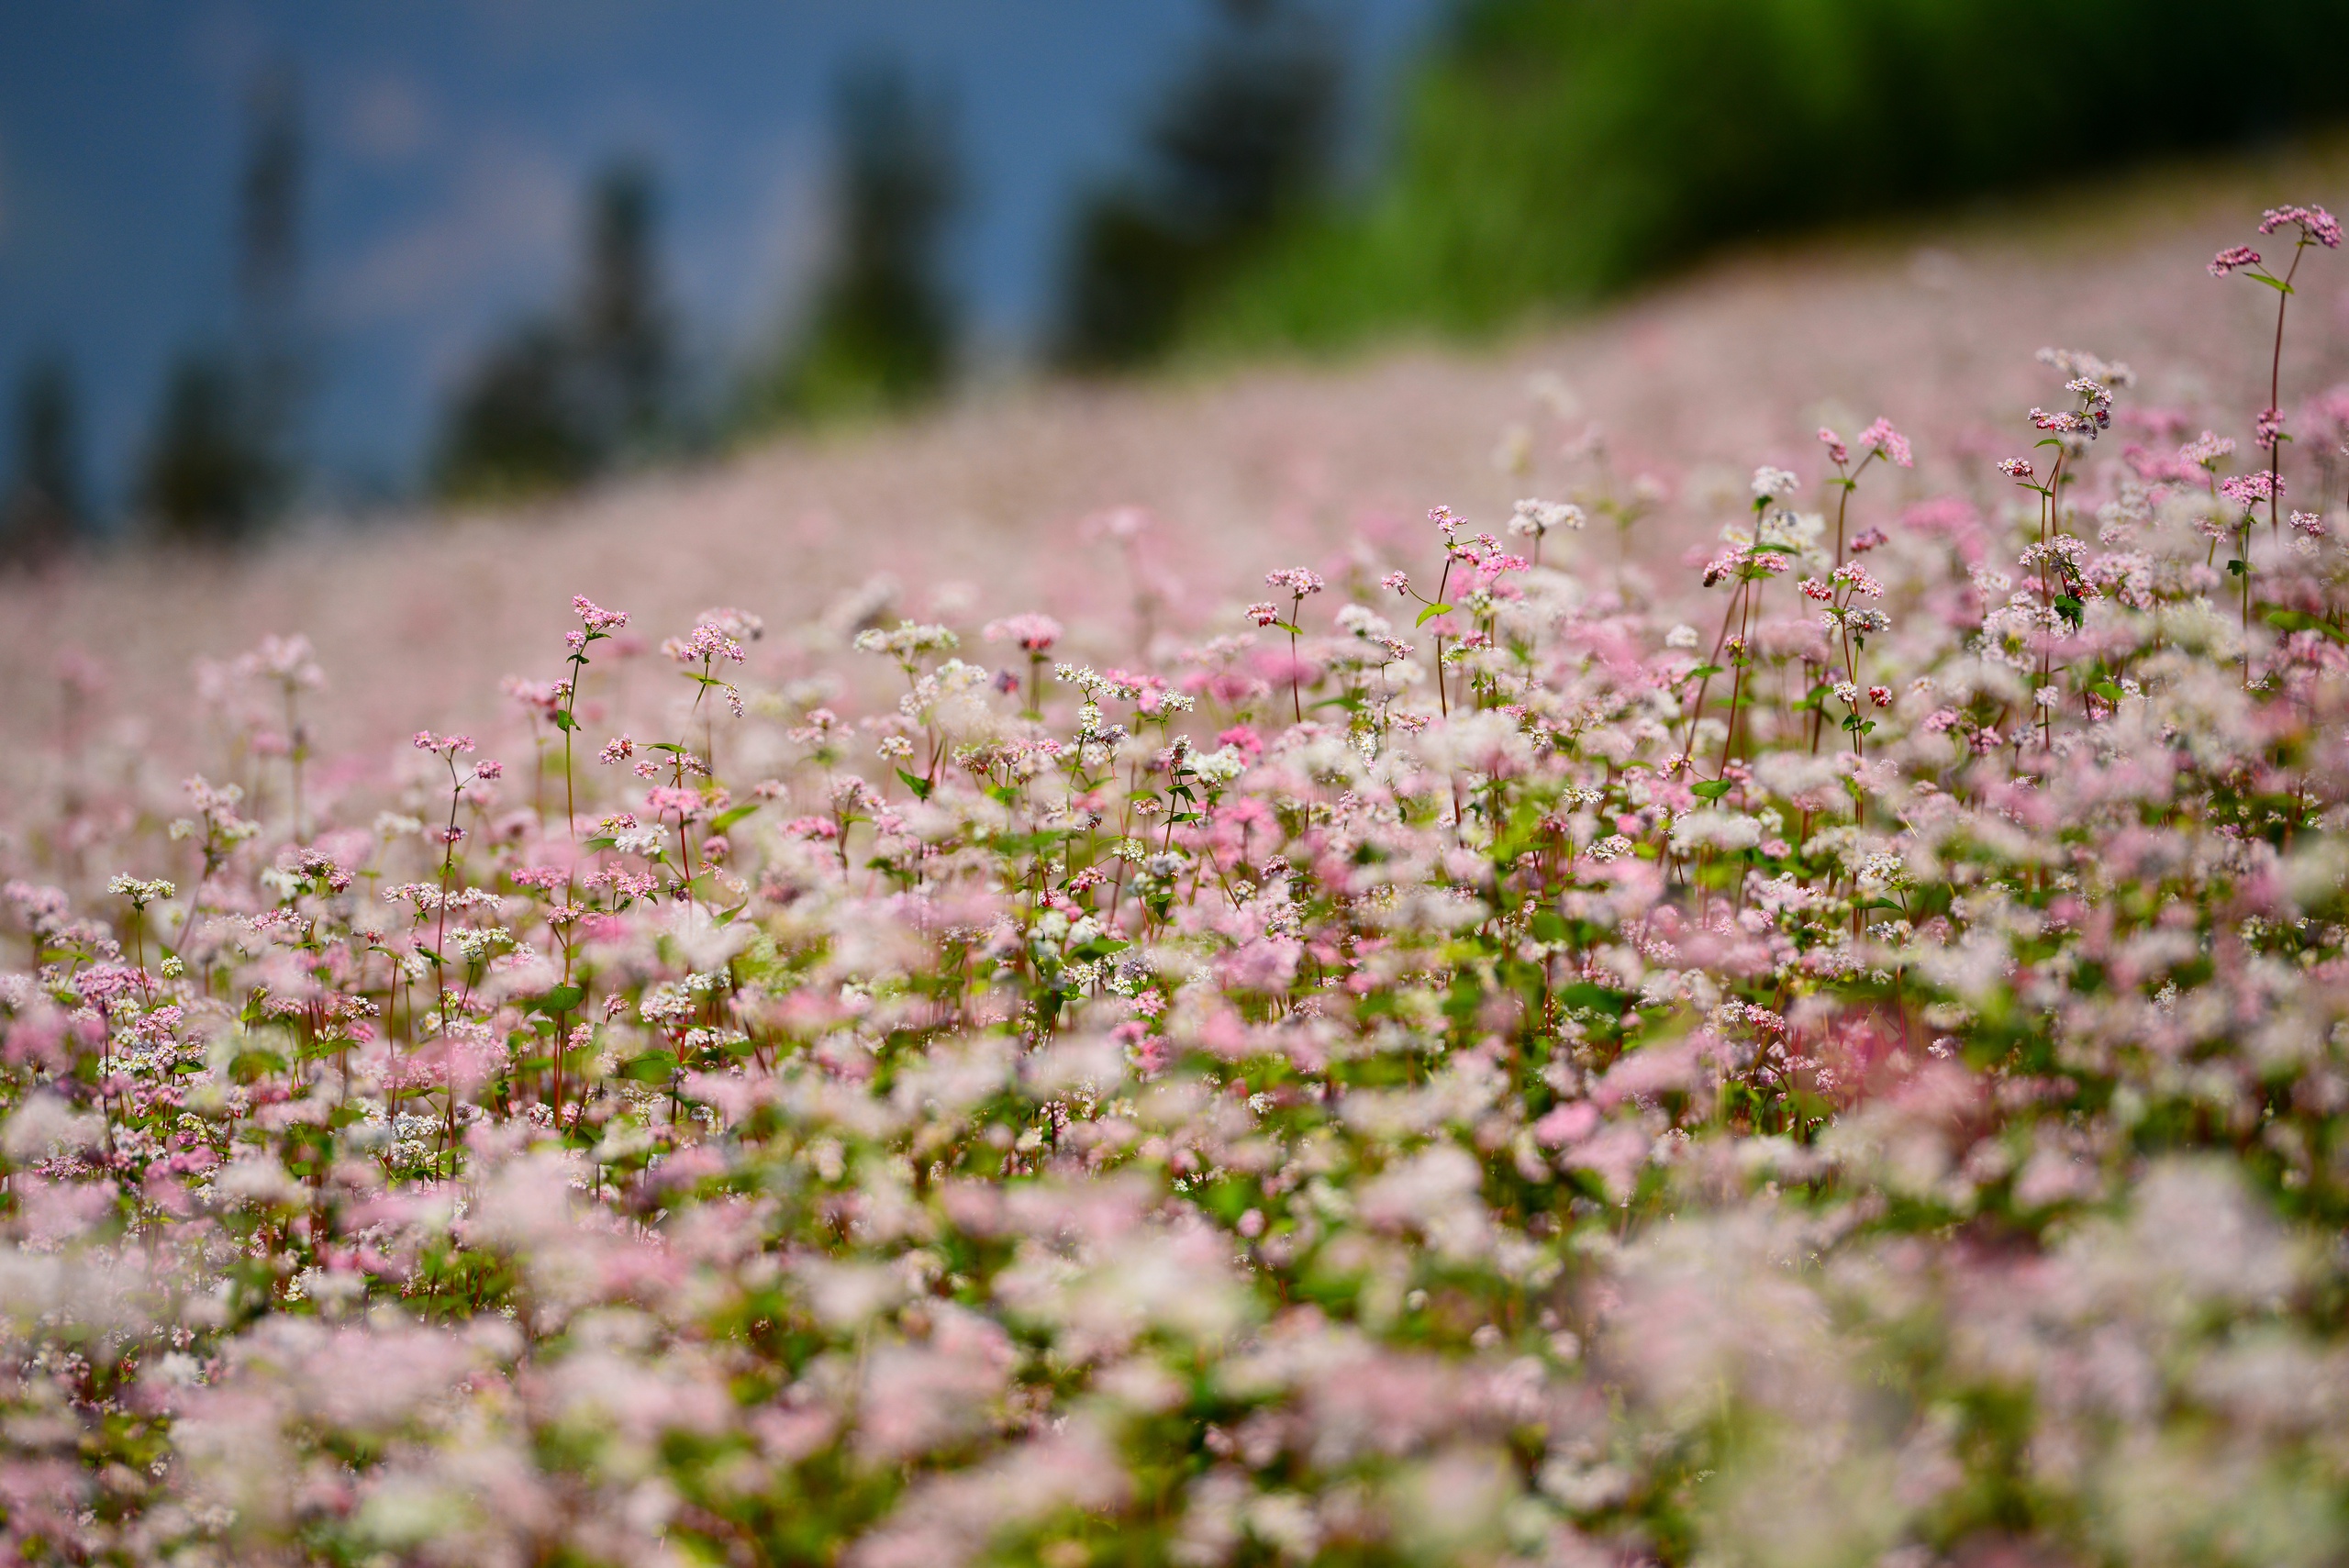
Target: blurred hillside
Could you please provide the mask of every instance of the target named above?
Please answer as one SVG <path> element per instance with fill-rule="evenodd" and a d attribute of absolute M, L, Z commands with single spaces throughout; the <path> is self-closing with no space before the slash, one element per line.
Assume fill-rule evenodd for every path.
<path fill-rule="evenodd" d="M 2349 5 L 2315 0 L 2218 7 L 2192 0 L 1468 0 L 1412 87 L 1390 173 L 1362 203 L 1324 203 L 1232 273 L 1185 324 L 1190 346 L 1337 345 L 1403 327 L 1481 331 L 1539 308 L 1573 306 L 1653 279 L 1728 245 L 1838 221 L 1935 210 L 1954 201 L 2089 179 L 2177 153 L 2268 141 L 2349 117 Z"/>
<path fill-rule="evenodd" d="M 1115 385 L 1041 381 L 968 396 L 907 422 L 801 432 L 717 463 L 638 475 L 520 509 L 419 515 L 406 525 L 308 532 L 244 555 L 120 551 L 0 584 L 0 784 L 19 734 L 105 735 L 149 758 L 186 757 L 211 729 L 221 671 L 267 633 L 308 633 L 330 684 L 315 723 L 323 777 L 373 780 L 428 715 L 487 724 L 509 704 L 483 672 L 551 679 L 573 592 L 633 611 L 648 649 L 711 604 L 736 604 L 768 622 L 745 678 L 773 691 L 829 665 L 855 625 L 910 614 L 961 628 L 965 657 L 993 663 L 1011 656 L 977 629 L 999 616 L 1039 609 L 1065 621 L 1073 658 L 1123 662 L 1152 637 L 1237 633 L 1268 569 L 1308 564 L 1337 582 L 1434 561 L 1426 508 L 1440 502 L 1496 528 L 1520 495 L 1605 502 L 1650 495 L 1642 525 L 1552 540 L 1551 563 L 1612 562 L 1626 549 L 1665 571 L 1746 510 L 1745 477 L 1765 462 L 1820 478 L 1816 427 L 1888 416 L 1915 439 L 1919 463 L 1872 492 L 1887 523 L 1919 498 L 1954 495 L 1994 512 L 2011 493 L 1992 466 L 2032 437 L 2021 413 L 2051 392 L 2034 350 L 2051 342 L 2130 361 L 2142 374 L 2121 416 L 2153 407 L 2243 441 L 2265 398 L 2273 295 L 2205 275 L 2212 250 L 2248 238 L 2260 208 L 2293 199 L 2349 206 L 2349 144 L 2330 141 L 2310 155 L 2179 169 L 1984 217 L 1727 256 L 1629 302 L 1495 348 L 1413 346 L 1341 366 L 1265 365 Z M 2282 373 L 2290 407 L 2349 379 L 2349 256 L 2324 252 L 2305 267 Z M 681 688 L 667 660 L 640 657 L 616 667 L 659 689 Z M 1137 537 L 1109 521 L 1124 506 L 1155 517 Z M 2117 465 L 2127 437 L 2116 433 L 2096 461 Z M 2293 503 L 2340 506 L 2339 490 Z"/>

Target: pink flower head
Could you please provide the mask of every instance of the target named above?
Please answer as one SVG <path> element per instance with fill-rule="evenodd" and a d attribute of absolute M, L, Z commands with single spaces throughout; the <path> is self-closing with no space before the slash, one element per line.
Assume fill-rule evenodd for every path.
<path fill-rule="evenodd" d="M 2223 278 L 2235 270 L 2258 265 L 2262 260 L 2261 253 L 2248 247 L 2240 245 L 2221 250 L 2207 265 L 2208 273 L 2215 278 Z"/>
<path fill-rule="evenodd" d="M 662 646 L 663 653 L 681 663 L 708 662 L 722 659 L 740 664 L 746 656 L 740 643 L 717 624 L 705 621 L 696 625 L 689 638 L 665 639 Z"/>
<path fill-rule="evenodd" d="M 2221 482 L 2221 493 L 2229 499 L 2245 506 L 2280 496 L 2286 489 L 2285 483 L 2272 471 L 2259 471 L 2251 473 L 2228 477 Z"/>
<path fill-rule="evenodd" d="M 2214 466 L 2219 460 L 2230 455 L 2235 450 L 2236 443 L 2231 439 L 2218 436 L 2206 429 L 2199 437 L 2181 446 L 2176 454 L 2180 463 L 2199 465 L 2207 470 Z"/>
<path fill-rule="evenodd" d="M 599 754 L 599 762 L 607 765 L 629 759 L 634 755 L 635 744 L 630 737 L 622 735 L 607 742 Z"/>
<path fill-rule="evenodd" d="M 1276 605 L 1269 602 L 1258 602 L 1249 606 L 1244 613 L 1249 620 L 1255 626 L 1262 628 L 1273 626 L 1280 620 L 1280 613 Z"/>
<path fill-rule="evenodd" d="M 1431 508 L 1428 514 L 1430 521 L 1442 533 L 1447 542 L 1451 541 L 1459 528 L 1464 525 L 1464 521 L 1447 506 L 1438 506 Z"/>
<path fill-rule="evenodd" d="M 2008 476 L 2020 482 L 2030 482 L 2035 478 L 2035 469 L 2029 461 L 2020 458 L 2002 460 L 1998 465 L 1999 471 Z"/>
<path fill-rule="evenodd" d="M 1325 584 L 1317 573 L 1302 567 L 1268 572 L 1265 579 L 1267 585 L 1286 589 L 1299 598 L 1323 591 Z"/>
<path fill-rule="evenodd" d="M 1038 613 L 1023 613 L 992 622 L 985 627 L 984 634 L 989 640 L 1010 640 L 1029 654 L 1040 656 L 1049 651 L 1063 634 L 1063 626 L 1050 617 Z"/>
<path fill-rule="evenodd" d="M 484 760 L 474 766 L 473 773 L 476 779 L 485 781 L 494 781 L 502 777 L 503 766 L 501 762 L 495 760 Z"/>
<path fill-rule="evenodd" d="M 1867 695 L 1871 703 L 1877 708 L 1887 708 L 1891 705 L 1893 695 L 1889 687 L 1878 684 L 1867 687 Z"/>
<path fill-rule="evenodd" d="M 628 612 L 605 610 L 584 595 L 574 595 L 571 604 L 589 632 L 603 633 L 626 627 L 629 618 Z"/>
<path fill-rule="evenodd" d="M 474 748 L 474 743 L 471 737 L 462 735 L 434 736 L 429 730 L 419 730 L 412 740 L 415 749 L 431 751 L 449 758 L 471 752 Z"/>
<path fill-rule="evenodd" d="M 1831 600 L 1834 595 L 1834 589 L 1829 584 L 1819 579 L 1807 577 L 1797 585 L 1803 596 L 1820 602 Z"/>
<path fill-rule="evenodd" d="M 1381 580 L 1382 589 L 1402 595 L 1408 594 L 1409 590 L 1409 580 L 1407 573 L 1400 571 L 1394 571 L 1385 575 Z"/>
<path fill-rule="evenodd" d="M 2327 528 L 2322 517 L 2316 513 L 2296 510 L 2289 515 L 2292 528 L 2312 539 L 2327 537 Z"/>
<path fill-rule="evenodd" d="M 1864 553 L 1888 544 L 1889 536 L 1881 527 L 1871 526 L 1852 538 L 1850 544 L 1851 550 L 1855 553 Z"/>
<path fill-rule="evenodd" d="M 2254 432 L 2255 445 L 2268 449 L 2276 447 L 2282 433 L 2285 418 L 2281 411 L 2274 406 L 2262 411 L 2255 420 Z"/>
<path fill-rule="evenodd" d="M 2266 210 L 2259 226 L 2259 232 L 2266 236 L 2288 224 L 2297 224 L 2302 230 L 2302 243 L 2313 241 L 2331 249 L 2340 249 L 2343 234 L 2341 223 L 2324 207 L 2296 205 Z"/>
<path fill-rule="evenodd" d="M 1859 434 L 1858 440 L 1864 450 L 1879 453 L 1897 466 L 1907 468 L 1913 467 L 1913 456 L 1909 441 L 1885 418 L 1880 417 Z"/>
<path fill-rule="evenodd" d="M 1817 433 L 1818 439 L 1826 449 L 1830 460 L 1839 467 L 1846 465 L 1849 458 L 1848 450 L 1842 439 L 1830 428 L 1821 425 Z"/>

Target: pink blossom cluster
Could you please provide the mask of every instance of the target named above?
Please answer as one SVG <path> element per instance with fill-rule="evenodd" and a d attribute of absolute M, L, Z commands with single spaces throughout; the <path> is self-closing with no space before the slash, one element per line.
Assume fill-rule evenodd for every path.
<path fill-rule="evenodd" d="M 2212 434 L 2166 458 L 2095 453 L 2127 367 L 2043 355 L 2077 403 L 2043 458 L 1943 484 L 1887 423 L 1828 445 L 1830 517 L 1801 512 L 1788 470 L 1731 482 L 1676 581 L 1638 559 L 1529 562 L 1450 508 L 1266 577 L 1293 607 L 1202 604 L 1130 653 L 1040 614 L 896 622 L 863 601 L 762 664 L 748 611 L 694 617 L 658 695 L 632 692 L 607 654 L 628 617 L 594 605 L 474 730 L 513 762 L 462 765 L 473 738 L 422 729 L 372 789 L 253 736 L 331 698 L 290 639 L 225 668 L 285 710 L 220 728 L 176 784 L 65 729 L 0 822 L 0 1542 L 12 1561 L 127 1562 L 1081 1564 L 2336 1562 L 2349 1546 L 2349 577 L 2338 461 L 2280 440 L 2248 475 Z M 1029 655 L 1030 686 L 958 655 L 978 624 Z M 1630 529 L 1645 501 L 1590 494 L 1571 505 Z M 2286 473 L 2309 508 L 2258 528 Z"/>

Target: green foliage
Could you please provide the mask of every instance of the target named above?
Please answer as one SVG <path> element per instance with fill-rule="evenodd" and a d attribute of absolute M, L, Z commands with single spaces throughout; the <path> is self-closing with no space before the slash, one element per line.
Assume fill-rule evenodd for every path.
<path fill-rule="evenodd" d="M 563 313 L 518 324 L 488 350 L 458 390 L 447 412 L 434 473 L 435 489 L 447 497 L 493 501 L 567 488 L 658 450 L 675 435 L 672 325 L 662 296 L 656 255 L 657 189 L 649 169 L 623 161 L 606 169 L 590 188 L 577 293 Z"/>
<path fill-rule="evenodd" d="M 1732 241 L 2070 178 L 2129 161 L 2223 145 L 2349 112 L 2349 77 L 2333 67 L 2349 49 L 2349 8 L 2310 0 L 2217 13 L 2184 0 L 2097 0 L 2064 6 L 1988 0 L 1474 0 L 1414 84 L 1393 174 L 1367 206 L 1302 221 L 1195 320 L 1194 343 L 1335 345 L 1397 324 L 1484 331 L 1542 306 L 1574 306 L 1638 284 Z M 2232 79 L 2210 80 L 2221 58 Z"/>
<path fill-rule="evenodd" d="M 899 66 L 876 62 L 844 79 L 836 101 L 839 171 L 838 251 L 802 332 L 746 386 L 739 423 L 753 430 L 793 420 L 862 416 L 907 407 L 935 394 L 952 374 L 956 338 L 955 308 L 941 280 L 941 245 L 959 184 L 950 117 L 941 103 L 921 101 Z"/>
<path fill-rule="evenodd" d="M 1053 350 L 1063 362 L 1084 369 L 1129 365 L 1163 354 L 1187 328 L 1196 310 L 1314 198 L 1324 182 L 1338 77 L 1328 40 L 1308 17 L 1287 5 L 1231 3 L 1224 25 L 1174 85 L 1146 130 L 1146 159 L 1137 173 L 1095 188 L 1081 199 L 1073 228 L 1066 292 Z"/>

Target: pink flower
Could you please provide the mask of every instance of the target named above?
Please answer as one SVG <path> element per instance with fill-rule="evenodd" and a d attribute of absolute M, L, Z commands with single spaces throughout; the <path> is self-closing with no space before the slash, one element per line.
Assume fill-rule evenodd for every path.
<path fill-rule="evenodd" d="M 1858 439 L 1863 449 L 1880 453 L 1898 467 L 1908 468 L 1914 466 L 1909 442 L 1885 418 L 1880 417 L 1860 433 Z"/>
<path fill-rule="evenodd" d="M 1316 573 L 1302 567 L 1268 572 L 1265 579 L 1267 585 L 1286 589 L 1299 598 L 1322 592 L 1325 585 L 1323 580 Z"/>
<path fill-rule="evenodd" d="M 2327 527 L 2321 516 L 2316 513 L 2296 510 L 2290 514 L 2290 523 L 2293 528 L 2311 539 L 2327 537 Z"/>
<path fill-rule="evenodd" d="M 2020 458 L 2002 460 L 1998 465 L 1999 472 L 2020 482 L 2030 482 L 2035 478 L 2035 469 L 2029 461 Z"/>
<path fill-rule="evenodd" d="M 1797 585 L 1803 595 L 1820 602 L 1827 602 L 1834 597 L 1834 589 L 1830 584 L 1816 578 L 1806 577 Z"/>
<path fill-rule="evenodd" d="M 1887 708 L 1891 705 L 1893 695 L 1889 687 L 1878 684 L 1867 687 L 1867 695 L 1871 703 L 1877 708 Z"/>
<path fill-rule="evenodd" d="M 2222 279 L 2234 270 L 2258 265 L 2262 259 L 2259 252 L 2246 246 L 2229 247 L 2218 252 L 2206 267 L 2210 276 Z"/>
<path fill-rule="evenodd" d="M 2282 495 L 2286 488 L 2285 482 L 2272 471 L 2260 471 L 2246 474 L 2228 477 L 2220 483 L 2221 495 L 2241 505 L 2249 506 Z"/>
<path fill-rule="evenodd" d="M 1032 655 L 1041 655 L 1049 651 L 1063 634 L 1063 626 L 1050 617 L 1038 613 L 1024 613 L 990 622 L 983 633 L 990 640 L 1011 640 L 1023 651 Z"/>
<path fill-rule="evenodd" d="M 1855 553 L 1863 553 L 1881 547 L 1887 543 L 1889 537 L 1881 527 L 1872 526 L 1854 537 L 1850 542 L 1850 550 Z"/>
<path fill-rule="evenodd" d="M 2298 224 L 2302 230 L 2304 243 L 2312 241 L 2332 249 L 2341 248 L 2343 233 L 2340 222 L 2323 206 L 2307 206 L 2295 205 L 2266 210 L 2259 226 L 2262 235 L 2271 234 L 2287 224 Z"/>
<path fill-rule="evenodd" d="M 574 595 L 571 605 L 590 632 L 603 633 L 620 628 L 628 624 L 628 612 L 604 610 L 584 595 Z"/>
<path fill-rule="evenodd" d="M 1256 626 L 1262 628 L 1273 626 L 1280 620 L 1280 613 L 1276 605 L 1269 602 L 1258 602 L 1249 606 L 1244 613 L 1249 620 Z"/>
<path fill-rule="evenodd" d="M 1849 458 L 1848 450 L 1842 440 L 1831 428 L 1822 426 L 1818 429 L 1817 436 L 1821 444 L 1826 448 L 1830 460 L 1839 467 L 1846 465 Z"/>
<path fill-rule="evenodd" d="M 2268 449 L 2276 448 L 2286 420 L 2279 408 L 2268 407 L 2257 417 L 2254 426 L 2254 445 Z"/>
<path fill-rule="evenodd" d="M 1388 573 L 1380 580 L 1382 589 L 1401 595 L 1408 594 L 1409 590 L 1409 581 L 1407 572 L 1396 571 Z"/>

